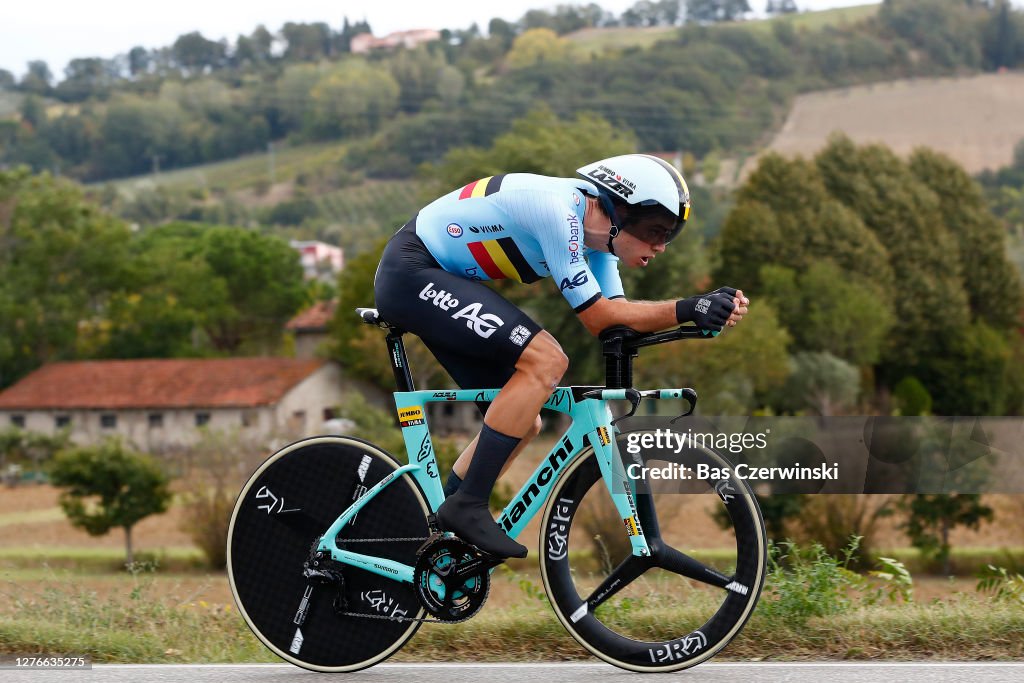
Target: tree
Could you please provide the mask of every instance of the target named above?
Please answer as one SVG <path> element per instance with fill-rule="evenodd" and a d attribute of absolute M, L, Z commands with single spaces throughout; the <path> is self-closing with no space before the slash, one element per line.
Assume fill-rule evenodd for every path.
<path fill-rule="evenodd" d="M 320 22 L 309 24 L 288 22 L 281 28 L 281 34 L 286 44 L 284 60 L 294 62 L 303 62 L 316 61 L 333 53 L 333 45 L 332 32 L 326 23 Z"/>
<path fill-rule="evenodd" d="M 132 530 L 137 523 L 148 516 L 166 511 L 172 499 L 168 477 L 157 463 L 150 457 L 130 450 L 118 440 L 110 439 L 98 446 L 73 448 L 59 453 L 51 464 L 50 477 L 55 486 L 65 489 L 60 496 L 60 505 L 72 524 L 93 536 L 101 536 L 116 528 L 123 528 L 125 534 L 126 566 L 134 562 Z"/>
<path fill-rule="evenodd" d="M 226 62 L 226 43 L 208 40 L 197 30 L 177 38 L 172 47 L 174 57 L 177 65 L 193 75 L 201 73 L 207 69 L 216 69 L 222 67 Z"/>
<path fill-rule="evenodd" d="M 748 0 L 687 0 L 687 20 L 703 23 L 712 23 L 724 21 L 732 21 L 739 18 L 744 14 L 751 11 Z"/>
<path fill-rule="evenodd" d="M 40 60 L 28 61 L 27 70 L 20 83 L 20 87 L 23 91 L 39 95 L 45 95 L 49 94 L 53 77 L 48 65 L 45 61 Z"/>
<path fill-rule="evenodd" d="M 855 367 L 827 352 L 799 352 L 793 356 L 793 365 L 786 392 L 821 416 L 835 415 L 854 405 L 860 390 L 860 377 Z"/>
<path fill-rule="evenodd" d="M 13 90 L 15 87 L 17 82 L 13 73 L 5 69 L 0 69 L 0 90 Z"/>
<path fill-rule="evenodd" d="M 105 61 L 99 58 L 88 58 L 86 59 L 74 59 L 70 61 L 65 69 L 65 79 L 54 89 L 54 94 L 65 101 L 72 102 L 79 102 L 91 98 L 104 98 L 108 96 L 116 79 L 109 66 Z"/>
<path fill-rule="evenodd" d="M 0 386 L 6 386 L 47 361 L 74 358 L 79 325 L 102 315 L 109 297 L 126 286 L 129 234 L 128 227 L 84 199 L 80 189 L 67 181 L 57 180 L 48 175 L 30 176 L 25 169 L 0 172 L 0 338 L 9 342 L 0 344 Z"/>
<path fill-rule="evenodd" d="M 128 56 L 129 74 L 134 78 L 147 73 L 151 63 L 151 58 L 148 50 L 141 46 L 136 46 L 129 51 Z"/>
<path fill-rule="evenodd" d="M 911 539 L 913 546 L 921 550 L 923 554 L 940 562 L 944 576 L 950 574 L 950 554 L 951 546 L 949 538 L 950 531 L 958 526 L 962 526 L 977 530 L 983 521 L 990 521 L 994 515 L 992 508 L 982 503 L 980 494 L 922 494 L 905 496 L 899 505 L 910 516 L 901 526 Z"/>
<path fill-rule="evenodd" d="M 856 366 L 868 366 L 879 362 L 887 335 L 895 322 L 887 294 L 871 281 L 845 273 L 829 259 L 813 263 L 807 271 L 799 275 L 792 269 L 769 265 L 762 268 L 761 277 L 764 293 L 775 305 L 785 326 L 793 334 L 796 349 L 804 351 L 825 351 Z"/>
<path fill-rule="evenodd" d="M 506 58 L 507 65 L 511 68 L 521 68 L 531 66 L 543 62 L 553 62 L 567 60 L 572 53 L 572 46 L 567 39 L 559 37 L 555 31 L 549 28 L 534 28 L 525 31 L 516 37 Z"/>

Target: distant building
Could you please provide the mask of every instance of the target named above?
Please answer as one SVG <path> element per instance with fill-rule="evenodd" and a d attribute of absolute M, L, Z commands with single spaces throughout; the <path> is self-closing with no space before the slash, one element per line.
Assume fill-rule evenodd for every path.
<path fill-rule="evenodd" d="M 337 305 L 337 300 L 331 301 L 320 301 L 299 313 L 286 324 L 286 330 L 292 333 L 295 339 L 295 358 L 309 359 L 316 358 L 318 348 L 328 340 L 328 325 L 334 316 Z"/>
<path fill-rule="evenodd" d="M 325 433 L 324 423 L 337 417 L 336 410 L 343 399 L 341 371 L 335 362 L 279 358 L 229 358 L 223 359 L 112 360 L 51 363 L 42 367 L 0 393 L 0 429 L 12 426 L 38 433 L 51 434 L 67 428 L 76 444 L 93 444 L 108 436 L 119 435 L 145 451 L 160 452 L 192 444 L 200 439 L 200 426 L 223 431 L 238 430 L 244 438 L 260 439 L 273 436 L 296 437 Z"/>
<path fill-rule="evenodd" d="M 414 30 L 395 32 L 381 38 L 375 38 L 371 33 L 361 33 L 351 38 L 350 45 L 351 52 L 357 54 L 364 54 L 372 50 L 383 49 L 393 49 L 399 47 L 411 49 L 419 45 L 434 41 L 440 40 L 441 36 L 439 31 L 428 29 L 418 29 Z"/>
<path fill-rule="evenodd" d="M 317 241 L 307 241 L 291 240 L 290 245 L 300 253 L 300 257 L 304 272 L 304 276 L 307 280 L 322 279 L 333 282 L 344 267 L 344 254 L 342 248 Z"/>

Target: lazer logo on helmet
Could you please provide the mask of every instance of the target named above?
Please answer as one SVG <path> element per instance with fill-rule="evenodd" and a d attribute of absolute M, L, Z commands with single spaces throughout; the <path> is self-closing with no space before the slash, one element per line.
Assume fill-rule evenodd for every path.
<path fill-rule="evenodd" d="M 489 313 L 481 313 L 482 303 L 472 303 L 462 308 L 451 315 L 452 319 L 456 320 L 465 319 L 467 327 L 483 338 L 488 338 L 505 323 L 500 317 Z M 428 301 L 442 310 L 447 312 L 459 306 L 460 302 L 445 290 L 434 290 L 435 283 L 431 282 L 421 290 L 418 296 L 421 300 Z"/>
<path fill-rule="evenodd" d="M 586 271 L 581 270 L 574 275 L 571 280 L 568 278 L 563 278 L 560 284 L 560 291 L 570 290 L 570 291 L 587 283 L 589 279 Z"/>
<path fill-rule="evenodd" d="M 570 265 L 574 265 L 581 260 L 579 239 L 580 235 L 580 229 L 579 220 L 575 212 L 570 211 L 566 218 L 569 230 L 569 238 L 568 245 L 570 260 Z"/>
<path fill-rule="evenodd" d="M 601 183 L 624 198 L 630 197 L 636 189 L 636 184 L 616 173 L 611 169 L 603 165 L 588 172 L 588 176 Z"/>

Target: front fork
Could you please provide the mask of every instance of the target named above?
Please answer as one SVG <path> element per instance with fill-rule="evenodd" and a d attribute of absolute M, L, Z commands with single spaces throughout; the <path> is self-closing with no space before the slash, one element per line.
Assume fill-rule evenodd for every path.
<path fill-rule="evenodd" d="M 615 425 L 620 421 L 632 416 L 643 398 L 659 399 L 682 398 L 689 403 L 689 409 L 675 420 L 693 413 L 697 399 L 696 392 L 689 388 L 640 391 L 633 389 L 597 389 L 584 394 L 585 398 L 597 400 L 588 402 L 593 423 L 598 425 L 593 442 L 602 475 L 629 538 L 633 556 L 650 557 L 660 544 L 660 530 L 653 502 L 653 495 L 645 481 L 632 479 L 627 476 L 616 437 L 620 430 Z M 632 410 L 618 418 L 613 418 L 607 403 L 610 400 L 629 400 Z M 641 464 L 637 456 L 636 461 Z"/>

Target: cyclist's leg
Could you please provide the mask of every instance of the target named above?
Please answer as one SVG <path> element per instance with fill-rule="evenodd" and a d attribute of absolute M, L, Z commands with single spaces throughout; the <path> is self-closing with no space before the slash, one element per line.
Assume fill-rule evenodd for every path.
<path fill-rule="evenodd" d="M 384 318 L 422 338 L 431 347 L 502 367 L 514 366 L 515 370 L 495 400 L 496 410 L 488 411 L 475 453 L 459 493 L 446 501 L 447 513 L 439 508 L 438 518 L 469 541 L 498 556 L 523 556 L 527 550 L 507 537 L 490 517 L 486 504 L 489 493 L 511 453 L 532 429 L 542 406 L 566 369 L 567 361 L 556 341 L 528 316 L 497 293 L 478 282 L 464 279 L 440 269 L 413 233 L 403 229 L 385 249 L 375 282 L 376 303 Z"/>

